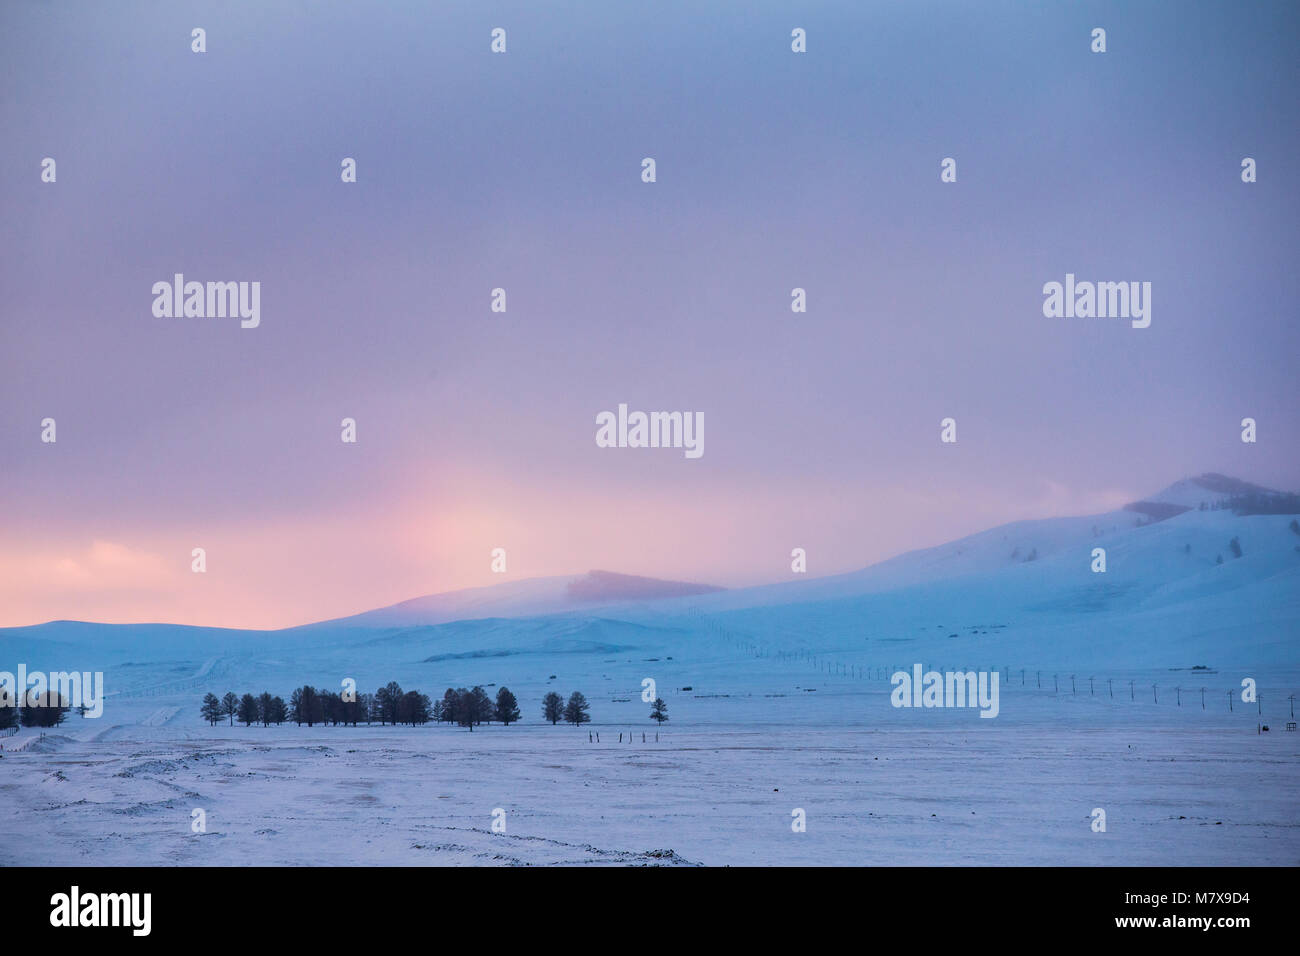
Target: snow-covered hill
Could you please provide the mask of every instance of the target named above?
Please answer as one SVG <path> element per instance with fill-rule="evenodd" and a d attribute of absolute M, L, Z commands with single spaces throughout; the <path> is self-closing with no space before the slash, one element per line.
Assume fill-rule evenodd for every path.
<path fill-rule="evenodd" d="M 279 631 L 242 631 L 157 625 L 103 625 L 63 622 L 0 631 L 0 654 L 32 661 L 76 654 L 92 662 L 193 662 L 217 655 L 273 655 L 278 660 L 353 658 L 361 651 L 377 664 L 559 654 L 565 659 L 631 649 L 645 656 L 699 652 L 718 639 L 719 629 L 745 633 L 777 653 L 818 650 L 862 663 L 886 664 L 902 654 L 1049 664 L 1086 661 L 1113 667 L 1209 665 L 1224 661 L 1291 664 L 1300 628 L 1300 532 L 1290 515 L 1239 515 L 1217 506 L 1232 497 L 1270 491 L 1217 475 L 1174 484 L 1148 501 L 1191 508 L 1160 520 L 1128 509 L 1093 516 L 1022 521 L 896 557 L 854 573 L 732 590 L 597 572 L 585 575 L 526 580 L 426 597 L 348 618 Z M 1200 494 L 1222 496 L 1200 510 Z"/>

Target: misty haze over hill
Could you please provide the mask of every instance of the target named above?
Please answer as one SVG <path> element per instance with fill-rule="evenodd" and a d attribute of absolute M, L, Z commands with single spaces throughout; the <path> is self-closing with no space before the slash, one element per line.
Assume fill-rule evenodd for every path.
<path fill-rule="evenodd" d="M 436 659 L 537 648 L 539 652 L 633 645 L 652 650 L 685 636 L 692 643 L 709 640 L 691 624 L 691 615 L 723 615 L 757 632 L 789 635 L 800 642 L 916 639 L 923 648 L 932 637 L 917 627 L 949 633 L 945 620 L 1006 623 L 994 633 L 999 651 L 1026 659 L 1091 655 L 1107 645 L 1121 662 L 1174 653 L 1173 637 L 1186 649 L 1202 644 L 1201 657 L 1243 654 L 1288 660 L 1300 605 L 1300 533 L 1287 514 L 1237 514 L 1226 505 L 1242 499 L 1292 502 L 1295 497 L 1214 474 L 1177 482 L 1140 503 L 1099 515 L 1018 521 L 930 548 L 906 553 L 849 574 L 809 578 L 792 573 L 788 582 L 727 590 L 704 585 L 595 571 L 582 575 L 529 579 L 427 596 L 346 618 L 275 631 L 65 622 L 0 630 L 0 649 L 36 653 L 83 648 L 109 659 L 162 660 L 276 648 L 292 654 L 309 647 L 383 647 L 405 659 Z M 1124 634 L 1148 633 L 1152 615 L 1163 616 L 1159 635 L 1136 644 Z M 1107 552 L 1105 574 L 1090 571 L 1096 547 Z"/>

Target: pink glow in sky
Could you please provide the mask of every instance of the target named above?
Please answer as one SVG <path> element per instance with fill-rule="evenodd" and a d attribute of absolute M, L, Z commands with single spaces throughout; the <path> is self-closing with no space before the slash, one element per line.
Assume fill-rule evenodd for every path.
<path fill-rule="evenodd" d="M 846 4 L 833 18 L 806 16 L 816 55 L 792 56 L 785 5 L 758 2 L 720 25 L 695 6 L 584 5 L 581 17 L 509 2 L 511 53 L 494 59 L 475 5 L 357 4 L 323 9 L 311 27 L 270 5 L 220 5 L 205 12 L 209 53 L 189 52 L 190 12 L 123 15 L 116 4 L 0 7 L 0 62 L 6 65 L 0 160 L 0 627 L 60 619 L 276 627 L 350 614 L 428 593 L 491 583 L 490 549 L 507 548 L 509 578 L 603 570 L 730 586 L 788 579 L 791 548 L 807 549 L 810 575 L 837 573 L 1014 519 L 1102 512 L 1208 470 L 1291 491 L 1300 488 L 1296 224 L 1300 219 L 1293 95 L 1300 81 L 1286 9 L 1240 4 L 1217 33 L 1225 9 L 1116 5 L 1106 15 L 1118 51 L 1089 60 L 1087 15 L 1041 18 L 1019 6 L 951 5 L 940 18 L 907 4 Z M 623 404 L 704 413 L 706 453 L 596 447 L 595 415 Z M 1042 285 L 1066 276 L 1152 283 L 1152 324 L 1043 317 Z M 153 316 L 151 286 L 179 272 L 196 281 L 260 281 L 262 322 Z M 1247 152 L 1259 160 L 1260 181 L 1243 185 L 1237 165 Z M 958 419 L 958 444 L 939 443 L 939 421 Z M 1242 417 L 1259 421 L 1259 443 L 1239 441 Z M 57 184 L 39 181 L 44 156 L 58 158 Z M 958 182 L 939 182 L 944 156 L 958 158 Z M 657 158 L 658 182 L 640 182 L 642 157 Z M 192 548 L 207 549 L 207 574 L 190 573 Z M 341 158 L 357 159 L 357 183 L 340 182 Z M 344 417 L 358 421 L 357 444 L 339 441 Z M 790 311 L 792 288 L 807 289 L 808 312 Z M 57 419 L 58 443 L 39 441 L 44 418 Z M 488 308 L 496 287 L 509 293 L 505 314 Z"/>

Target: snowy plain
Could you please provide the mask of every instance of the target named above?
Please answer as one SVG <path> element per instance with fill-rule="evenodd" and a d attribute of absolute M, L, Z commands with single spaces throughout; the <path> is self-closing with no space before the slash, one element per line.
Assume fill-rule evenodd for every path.
<path fill-rule="evenodd" d="M 471 733 L 454 727 L 206 727 L 180 711 L 160 723 L 153 702 L 134 707 L 138 723 L 91 726 L 79 718 L 3 759 L 0 864 L 21 865 L 38 846 L 41 864 L 138 865 L 556 864 L 857 865 L 1022 864 L 1103 865 L 1294 865 L 1300 857 L 1298 737 L 1283 732 L 1257 733 L 1255 714 L 1213 715 L 1185 702 L 1181 708 L 1007 691 L 1002 704 L 1017 720 L 982 720 L 972 713 L 898 711 L 889 708 L 885 681 L 871 687 L 819 686 L 816 700 L 793 726 L 757 721 L 727 723 L 728 700 L 669 704 L 689 727 L 655 726 L 631 720 L 582 728 L 538 724 L 481 726 Z M 888 714 L 875 728 L 867 720 L 836 727 L 836 713 Z M 1092 833 L 1090 813 L 1098 806 L 1107 810 L 1108 832 Z M 192 810 L 205 810 L 207 833 L 191 833 Z M 492 833 L 492 811 L 505 809 L 506 833 Z M 807 813 L 806 833 L 790 829 L 795 807 Z M 750 698 L 734 710 L 758 711 Z"/>

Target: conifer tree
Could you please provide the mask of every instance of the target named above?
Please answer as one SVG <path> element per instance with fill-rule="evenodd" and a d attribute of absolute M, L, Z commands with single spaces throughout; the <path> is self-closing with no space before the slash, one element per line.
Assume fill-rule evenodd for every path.
<path fill-rule="evenodd" d="M 486 693 L 483 687 L 476 685 L 470 692 L 474 702 L 474 712 L 478 723 L 490 722 L 493 717 L 494 711 L 493 703 Z"/>
<path fill-rule="evenodd" d="M 582 723 L 590 721 L 589 706 L 585 697 L 581 692 L 575 691 L 571 695 L 564 709 L 564 720 L 579 727 Z"/>
<path fill-rule="evenodd" d="M 459 723 L 460 694 L 453 688 L 447 688 L 444 694 L 442 712 L 442 719 L 449 723 Z"/>
<path fill-rule="evenodd" d="M 507 726 L 511 723 L 519 720 L 521 715 L 517 705 L 517 699 L 509 689 L 504 686 L 498 689 L 495 705 L 495 714 L 497 719 Z"/>
<path fill-rule="evenodd" d="M 69 708 L 67 703 L 61 695 L 54 691 L 49 690 L 44 693 L 29 692 L 21 709 L 20 719 L 23 726 L 30 727 L 52 727 L 62 723 Z"/>
<path fill-rule="evenodd" d="M 554 725 L 564 717 L 564 703 L 562 698 L 558 693 L 551 691 L 546 694 L 543 701 L 543 709 L 544 719 L 548 720 Z"/>

